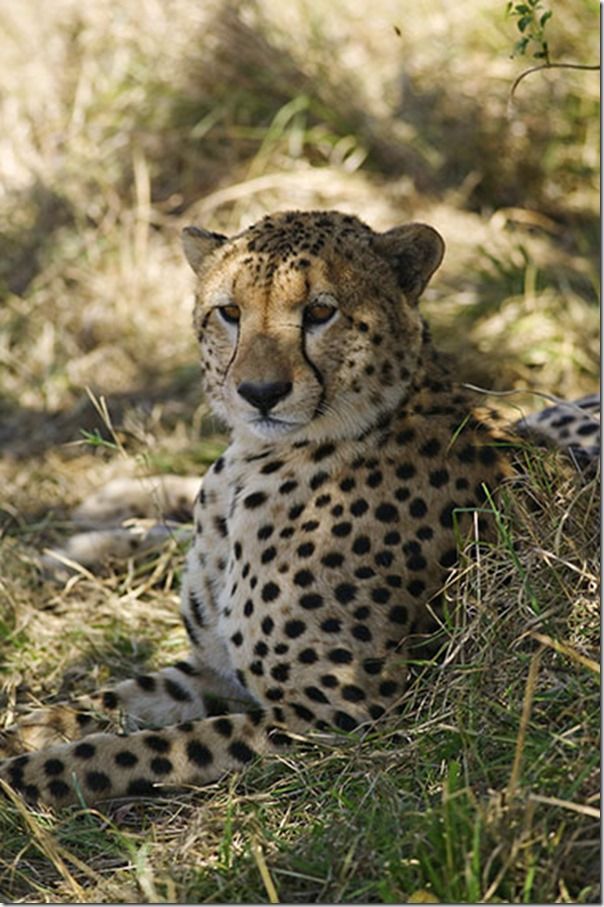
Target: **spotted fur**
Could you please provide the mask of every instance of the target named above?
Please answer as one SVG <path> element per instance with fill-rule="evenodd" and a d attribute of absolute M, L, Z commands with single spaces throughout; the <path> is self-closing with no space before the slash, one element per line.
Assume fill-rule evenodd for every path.
<path fill-rule="evenodd" d="M 87 802 L 203 783 L 289 744 L 289 732 L 304 733 L 317 729 L 348 732 L 396 712 L 405 681 L 408 650 L 430 630 L 430 613 L 439 609 L 438 593 L 457 557 L 458 542 L 471 530 L 486 535 L 485 502 L 510 469 L 506 457 L 507 436 L 476 410 L 471 393 L 454 385 L 435 352 L 417 300 L 443 255 L 443 242 L 432 228 L 411 224 L 379 235 L 355 218 L 335 212 L 290 212 L 270 217 L 231 239 L 193 227 L 184 232 L 184 249 L 197 277 L 195 316 L 206 395 L 231 428 L 231 444 L 206 475 L 194 509 L 195 537 L 188 556 L 182 594 L 182 620 L 191 645 L 191 656 L 174 666 L 129 680 L 76 707 L 35 714 L 4 738 L 8 755 L 0 774 L 26 797 L 62 806 L 81 797 Z M 108 731 L 108 720 L 125 712 L 127 736 Z"/>

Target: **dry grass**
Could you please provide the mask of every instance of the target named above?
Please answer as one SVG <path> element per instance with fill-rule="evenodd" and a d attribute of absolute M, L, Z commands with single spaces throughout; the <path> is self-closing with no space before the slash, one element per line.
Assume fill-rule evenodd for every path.
<path fill-rule="evenodd" d="M 186 222 L 232 231 L 279 207 L 335 207 L 354 212 L 379 229 L 415 217 L 436 225 L 447 241 L 448 255 L 423 304 L 440 345 L 458 358 L 463 379 L 513 395 L 495 401 L 511 416 L 540 405 L 539 390 L 567 398 L 593 390 L 598 376 L 598 89 L 594 75 L 554 72 L 527 77 L 510 112 L 509 89 L 524 61 L 509 59 L 515 36 L 502 4 L 420 0 L 410 17 L 392 0 L 377 0 L 368 12 L 352 0 L 225 2 L 130 0 L 123 3 L 25 0 L 3 10 L 0 34 L 0 294 L 0 429 L 2 498 L 0 502 L 0 629 L 3 691 L 9 720 L 18 701 L 45 700 L 172 659 L 184 649 L 175 608 L 182 554 L 174 543 L 147 562 L 98 576 L 82 573 L 59 585 L 39 578 L 36 554 L 67 535 L 69 508 L 112 476 L 162 471 L 201 472 L 225 440 L 199 395 L 190 314 L 190 280 L 178 247 L 178 233 Z M 554 458 L 534 457 L 503 509 L 499 543 L 465 566 L 449 593 L 465 615 L 461 625 L 445 628 L 441 662 L 417 673 L 400 724 L 361 740 L 326 741 L 208 789 L 155 803 L 55 815 L 9 803 L 1 808 L 0 894 L 4 900 L 33 902 L 308 901 L 396 902 L 414 896 L 453 901 L 594 901 L 597 897 L 598 687 L 597 484 L 570 480 Z M 552 58 L 591 63 L 597 56 L 597 4 L 559 0 L 549 27 Z M 119 443 L 116 449 L 86 390 L 105 397 Z M 82 432 L 97 433 L 101 443 L 84 443 Z"/>

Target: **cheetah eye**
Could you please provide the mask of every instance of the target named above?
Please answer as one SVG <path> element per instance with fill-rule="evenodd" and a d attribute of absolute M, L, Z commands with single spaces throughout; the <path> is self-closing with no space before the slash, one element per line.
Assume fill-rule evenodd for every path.
<path fill-rule="evenodd" d="M 237 324 L 240 320 L 240 310 L 238 306 L 233 304 L 229 304 L 218 307 L 218 312 L 224 321 L 229 324 Z"/>
<path fill-rule="evenodd" d="M 333 305 L 322 302 L 316 302 L 310 304 L 305 308 L 303 316 L 303 324 L 307 327 L 322 325 L 328 322 L 335 314 L 337 310 Z"/>

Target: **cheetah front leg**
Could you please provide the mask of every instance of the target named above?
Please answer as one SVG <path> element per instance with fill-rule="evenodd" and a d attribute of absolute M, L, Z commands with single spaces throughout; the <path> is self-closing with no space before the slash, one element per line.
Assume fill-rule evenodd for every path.
<path fill-rule="evenodd" d="M 113 687 L 68 703 L 61 703 L 33 711 L 0 734 L 0 758 L 5 758 L 83 737 L 92 733 L 109 729 L 137 730 L 142 727 L 160 727 L 249 707 L 252 701 L 244 689 L 233 679 L 220 675 L 208 667 L 201 667 L 191 658 L 152 673 L 140 674 Z"/>
<path fill-rule="evenodd" d="M 263 712 L 254 711 L 227 716 L 201 719 L 154 731 L 140 731 L 129 735 L 93 734 L 78 742 L 50 747 L 40 752 L 20 755 L 0 765 L 0 777 L 28 800 L 61 806 L 76 802 L 91 804 L 103 799 L 157 794 L 166 789 L 209 783 L 229 771 L 242 768 L 257 755 L 276 751 L 292 742 L 284 730 L 271 724 Z"/>

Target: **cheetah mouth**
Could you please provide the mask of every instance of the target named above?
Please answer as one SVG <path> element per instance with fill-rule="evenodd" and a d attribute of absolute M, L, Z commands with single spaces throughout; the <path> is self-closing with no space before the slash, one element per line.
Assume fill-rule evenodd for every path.
<path fill-rule="evenodd" d="M 255 418 L 249 422 L 250 428 L 258 435 L 263 438 L 272 438 L 281 436 L 295 431 L 300 427 L 301 423 L 268 416 L 263 416 Z"/>

